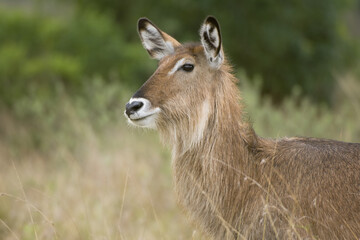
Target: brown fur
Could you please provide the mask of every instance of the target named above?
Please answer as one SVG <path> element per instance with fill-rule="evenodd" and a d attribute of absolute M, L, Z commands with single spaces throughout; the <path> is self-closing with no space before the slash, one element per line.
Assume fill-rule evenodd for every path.
<path fill-rule="evenodd" d="M 192 44 L 177 47 L 175 53 L 162 59 L 157 70 L 135 95 L 147 98 L 155 106 L 162 110 L 156 124 L 163 141 L 172 148 L 172 159 L 175 187 L 179 202 L 184 208 L 190 219 L 204 232 L 213 239 L 360 239 L 360 144 L 309 138 L 264 139 L 256 135 L 250 124 L 243 120 L 243 108 L 240 103 L 240 96 L 236 84 L 237 80 L 231 73 L 231 69 L 226 60 L 219 69 L 212 69 L 208 66 L 202 45 Z M 195 64 L 194 72 L 190 74 L 184 72 L 172 77 L 167 74 L 177 61 L 184 57 L 191 59 Z M 199 136 L 194 135 L 202 118 L 204 102 L 208 103 L 209 111 L 204 130 Z"/>

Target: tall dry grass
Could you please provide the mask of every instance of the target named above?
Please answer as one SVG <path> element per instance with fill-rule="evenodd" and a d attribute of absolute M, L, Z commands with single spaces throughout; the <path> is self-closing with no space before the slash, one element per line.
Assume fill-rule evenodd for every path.
<path fill-rule="evenodd" d="M 47 154 L 39 154 L 35 151 L 29 151 L 25 154 L 12 151 L 3 141 L 0 145 L 0 239 L 187 239 L 191 238 L 193 231 L 177 208 L 172 189 L 172 182 L 170 174 L 170 163 L 168 153 L 160 146 L 156 134 L 130 130 L 123 122 L 112 126 L 99 137 L 91 128 L 82 123 L 82 131 L 86 136 L 82 137 L 83 142 L 77 144 L 75 151 L 70 151 L 60 146 Z"/>

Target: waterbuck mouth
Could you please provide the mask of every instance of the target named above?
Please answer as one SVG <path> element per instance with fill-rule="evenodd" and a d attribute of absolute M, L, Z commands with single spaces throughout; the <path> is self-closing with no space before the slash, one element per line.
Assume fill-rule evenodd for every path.
<path fill-rule="evenodd" d="M 143 120 L 149 117 L 154 115 L 156 113 L 151 113 L 151 114 L 144 116 L 143 116 L 136 118 L 131 118 L 131 115 L 129 118 L 130 121 L 134 121 L 134 122 Z"/>
<path fill-rule="evenodd" d="M 156 121 L 158 113 L 160 109 L 155 109 L 157 110 L 149 114 L 141 116 L 142 115 L 138 116 L 139 115 L 136 114 L 133 115 L 137 115 L 136 117 L 132 115 L 128 116 L 127 117 L 130 124 L 135 126 L 147 128 L 156 129 Z"/>

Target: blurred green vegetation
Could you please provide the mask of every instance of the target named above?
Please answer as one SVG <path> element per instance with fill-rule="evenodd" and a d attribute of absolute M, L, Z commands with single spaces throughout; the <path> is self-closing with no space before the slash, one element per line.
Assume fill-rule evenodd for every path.
<path fill-rule="evenodd" d="M 265 79 L 261 89 L 262 94 L 269 94 L 277 103 L 290 94 L 294 86 L 301 86 L 303 94 L 309 96 L 313 101 L 333 103 L 332 93 L 335 79 L 334 74 L 343 72 L 354 66 L 354 61 L 358 53 L 356 45 L 349 34 L 346 15 L 357 5 L 355 0 L 292 0 L 288 1 L 276 0 L 249 0 L 243 1 L 225 0 L 221 1 L 205 0 L 193 1 L 189 0 L 177 1 L 157 1 L 139 0 L 134 2 L 113 0 L 77 0 L 79 10 L 94 8 L 103 13 L 114 16 L 116 20 L 125 30 L 129 39 L 137 39 L 137 35 L 134 29 L 135 22 L 141 16 L 146 16 L 161 28 L 182 41 L 197 40 L 197 33 L 201 22 L 207 15 L 211 14 L 217 17 L 222 27 L 224 49 L 236 67 L 245 69 L 249 76 L 260 75 Z"/>
<path fill-rule="evenodd" d="M 339 99 L 339 85 L 336 81 L 348 75 L 354 75 L 355 89 L 359 87 L 359 41 L 350 32 L 347 15 L 351 14 L 360 15 L 354 0 L 327 0 L 311 1 L 295 0 L 289 1 L 251 0 L 239 2 L 231 0 L 220 1 L 155 1 L 140 0 L 136 2 L 111 0 L 64 1 L 20 0 L 15 3 L 11 1 L 0 2 L 0 114 L 6 113 L 19 125 L 23 124 L 31 134 L 27 137 L 19 137 L 0 126 L 0 136 L 10 137 L 11 142 L 25 142 L 30 146 L 50 148 L 60 143 L 71 145 L 77 138 L 71 136 L 79 135 L 68 120 L 74 117 L 90 122 L 96 127 L 106 126 L 113 121 L 118 121 L 127 98 L 149 77 L 156 67 L 156 61 L 149 59 L 137 36 L 136 25 L 138 17 L 147 16 L 161 28 L 182 42 L 198 39 L 198 29 L 203 19 L 210 13 L 218 18 L 222 27 L 224 49 L 236 69 L 241 69 L 241 79 L 248 83 L 242 93 L 249 98 L 249 106 L 263 112 L 274 113 L 269 116 L 269 121 L 262 121 L 263 114 L 250 113 L 260 128 L 259 132 L 269 136 L 278 134 L 264 128 L 274 129 L 282 118 L 295 125 L 300 124 L 294 117 L 299 110 L 300 114 L 313 114 L 310 118 L 312 123 L 320 119 L 328 119 L 321 123 L 323 129 L 315 132 L 316 136 L 338 137 L 337 133 L 325 130 L 333 119 L 334 112 L 344 114 Z M 281 134 L 312 134 L 304 130 L 311 122 L 303 121 L 304 126 L 297 132 L 280 124 Z M 349 139 L 357 139 L 358 134 L 356 129 Z M 349 120 L 358 119 L 358 115 L 350 114 Z M 354 124 L 350 124 L 351 128 L 359 128 Z"/>
<path fill-rule="evenodd" d="M 68 19 L 64 19 L 26 13 L 19 11 L 11 11 L 4 9 L 0 10 L 0 98 L 2 105 L 9 108 L 22 117 L 26 117 L 30 114 L 40 114 L 49 110 L 53 106 L 55 97 L 65 93 L 74 96 L 85 97 L 88 86 L 100 78 L 107 83 L 119 82 L 123 78 L 122 85 L 133 84 L 133 79 L 144 79 L 147 72 L 145 55 L 139 44 L 125 42 L 123 32 L 110 17 L 88 11 L 80 15 L 73 15 Z M 137 65 L 140 60 L 145 65 L 141 68 Z"/>

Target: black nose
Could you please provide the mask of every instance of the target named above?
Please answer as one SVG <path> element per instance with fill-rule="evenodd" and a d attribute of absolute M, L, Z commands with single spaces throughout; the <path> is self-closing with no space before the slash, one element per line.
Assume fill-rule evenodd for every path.
<path fill-rule="evenodd" d="M 126 112 L 127 116 L 131 117 L 130 116 L 130 115 L 135 113 L 144 105 L 143 102 L 139 101 L 134 101 L 130 103 L 127 103 L 126 106 Z"/>

